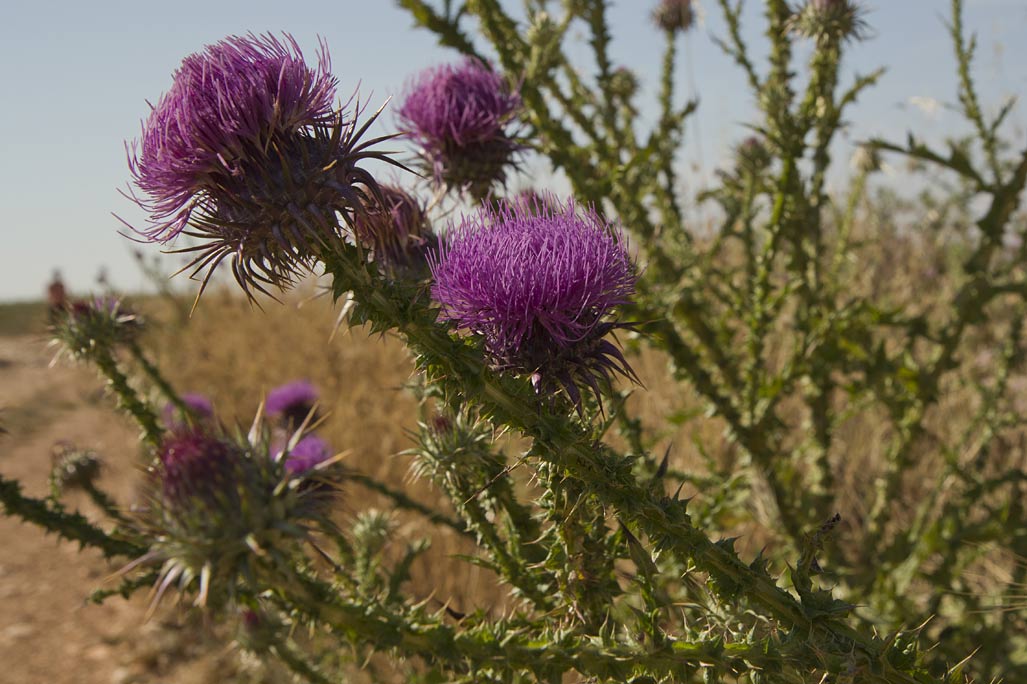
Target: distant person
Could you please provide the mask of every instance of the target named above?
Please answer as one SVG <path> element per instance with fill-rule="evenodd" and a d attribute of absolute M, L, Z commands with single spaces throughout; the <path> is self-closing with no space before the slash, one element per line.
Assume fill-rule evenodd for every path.
<path fill-rule="evenodd" d="M 47 294 L 49 314 L 51 318 L 67 306 L 67 292 L 59 270 L 55 270 L 51 280 L 47 288 Z"/>

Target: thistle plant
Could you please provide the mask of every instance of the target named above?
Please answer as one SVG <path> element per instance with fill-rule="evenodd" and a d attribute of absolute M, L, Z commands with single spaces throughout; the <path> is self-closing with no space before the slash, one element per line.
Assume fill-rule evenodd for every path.
<path fill-rule="evenodd" d="M 527 2 L 522 16 L 495 0 L 399 1 L 463 61 L 422 72 L 397 110 L 399 126 L 439 189 L 460 191 L 481 203 L 452 217 L 417 201 L 412 174 L 383 184 L 361 165 L 371 157 L 391 162 L 335 102 L 326 52 L 311 69 L 290 39 L 231 37 L 186 60 L 151 116 L 131 168 L 153 220 L 140 233 L 156 243 L 191 234 L 204 282 L 226 257 L 243 291 L 280 290 L 311 268 L 324 272 L 345 321 L 400 339 L 416 364 L 410 386 L 421 418 L 405 456 L 449 503 L 442 510 L 349 467 L 311 427 L 317 392 L 307 383 L 288 384 L 267 394 L 266 413 L 246 436 L 233 433 L 212 420 L 155 421 L 153 394 L 189 410 L 132 336 L 123 337 L 107 313 L 56 330 L 59 341 L 109 378 L 122 406 L 142 424 L 150 457 L 149 500 L 133 522 L 109 530 L 0 478 L 4 510 L 122 560 L 125 594 L 156 580 L 157 597 L 174 587 L 214 616 L 241 619 L 240 644 L 311 682 L 343 681 L 348 671 L 342 653 L 385 654 L 395 680 L 465 682 L 949 682 L 1023 676 L 1025 586 L 1022 419 L 1009 388 L 1024 379 L 1027 231 L 1020 204 L 1027 180 L 1027 153 L 1006 156 L 1005 123 L 1012 106 L 985 115 L 972 78 L 973 41 L 963 34 L 961 2 L 953 0 L 950 31 L 959 67 L 959 103 L 972 135 L 943 149 L 918 141 L 866 141 L 847 196 L 827 191 L 835 140 L 858 97 L 882 72 L 842 82 L 844 50 L 866 34 L 857 1 L 764 2 L 767 66 L 758 65 L 741 35 L 742 3 L 717 2 L 728 32 L 718 42 L 744 73 L 760 112 L 711 189 L 685 198 L 677 180 L 686 124 L 696 105 L 676 94 L 677 43 L 694 18 L 691 2 L 660 2 L 655 13 L 666 42 L 654 125 L 646 132 L 636 120 L 641 94 L 613 59 L 606 1 Z M 945 288 L 910 302 L 895 297 L 889 250 L 876 225 L 898 233 L 898 209 L 870 196 L 882 155 L 903 155 L 955 177 L 948 197 L 923 200 L 945 227 L 928 246 L 953 254 Z M 429 541 L 402 537 L 398 515 L 419 519 L 418 533 L 456 535 L 470 551 L 444 562 L 482 567 L 505 597 L 502 606 L 461 606 L 411 589 L 409 580 Z M 698 438 L 704 471 L 655 446 L 663 426 L 646 425 L 628 397 L 641 381 L 676 384 L 703 400 L 703 411 L 673 420 L 718 426 L 731 461 L 719 464 Z M 544 194 L 497 197 L 528 148 L 568 178 L 574 200 Z M 655 348 L 668 363 L 661 378 L 637 378 L 615 335 Z M 721 224 L 711 236 L 692 229 L 681 208 L 690 200 L 715 203 Z M 595 62 L 589 72 L 568 57 L 564 42 L 583 30 Z M 970 590 L 966 579 L 982 567 L 1009 570 L 983 592 Z M 865 459 L 862 434 L 872 427 L 886 435 L 878 462 Z M 352 485 L 374 490 L 394 511 L 361 502 Z M 423 254 L 429 268 L 401 273 L 397 266 Z M 759 535 L 759 553 L 737 540 L 742 529 Z M 815 44 L 803 63 L 793 45 L 806 36 Z M 990 364 L 969 361 L 981 347 L 994 352 Z M 966 403 L 956 417 L 939 409 L 945 401 Z M 332 509 L 336 488 L 344 486 L 345 511 Z M 989 204 L 973 219 L 968 196 Z M 315 637 L 298 645 L 299 626 Z"/>

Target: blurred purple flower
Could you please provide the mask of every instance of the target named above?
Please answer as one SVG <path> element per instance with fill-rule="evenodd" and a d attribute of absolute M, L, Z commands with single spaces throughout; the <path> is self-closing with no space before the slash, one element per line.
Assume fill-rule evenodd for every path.
<path fill-rule="evenodd" d="M 333 452 L 327 442 L 318 436 L 310 434 L 299 440 L 286 456 L 285 467 L 288 472 L 294 475 L 309 471 L 332 456 Z"/>
<path fill-rule="evenodd" d="M 355 165 L 366 158 L 389 159 L 369 148 L 377 141 L 357 142 L 367 127 L 356 129 L 356 121 L 335 108 L 336 80 L 330 73 L 330 60 L 323 44 L 315 68 L 308 66 L 292 36 L 232 36 L 185 58 L 175 75 L 171 89 L 161 97 L 144 124 L 141 139 L 132 145 L 129 164 L 137 187 L 147 198 L 132 198 L 150 214 L 150 226 L 138 232 L 151 241 L 166 243 L 185 231 L 205 242 L 190 250 L 199 254 L 192 264 L 210 273 L 225 257 L 232 256 L 234 275 L 246 291 L 266 284 L 284 286 L 324 248 L 338 239 L 338 220 L 350 221 L 363 196 L 377 187 L 371 175 Z"/>
<path fill-rule="evenodd" d="M 236 446 L 201 429 L 187 428 L 174 430 L 165 437 L 158 454 L 160 485 L 164 498 L 171 506 L 182 507 L 195 500 L 213 507 L 227 497 L 231 497 L 237 489 L 235 480 L 238 475 L 243 455 Z"/>
<path fill-rule="evenodd" d="M 506 166 L 514 164 L 514 156 L 520 148 L 507 130 L 521 105 L 521 99 L 502 76 L 478 60 L 467 58 L 460 63 L 435 67 L 421 72 L 409 88 L 405 99 L 397 112 L 403 131 L 421 147 L 421 154 L 431 168 L 436 184 L 459 190 L 465 190 L 477 198 L 485 197 L 493 184 L 505 182 Z"/>
<path fill-rule="evenodd" d="M 310 413 L 319 396 L 317 389 L 309 380 L 296 380 L 277 387 L 268 392 L 265 404 L 265 410 L 268 417 L 280 418 L 288 425 L 296 426 L 302 423 Z"/>
<path fill-rule="evenodd" d="M 580 410 L 580 385 L 588 387 L 598 399 L 601 384 L 607 384 L 615 373 L 636 379 L 617 346 L 604 338 L 609 331 L 630 326 L 605 320 L 616 306 L 626 303 L 634 292 L 635 272 L 621 232 L 593 210 L 580 209 L 572 202 L 562 205 L 551 197 L 544 197 L 530 208 L 527 202 L 502 202 L 497 209 L 485 208 L 470 216 L 442 242 L 438 253 L 430 258 L 434 278 L 433 295 L 441 305 L 441 317 L 455 322 L 458 328 L 483 336 L 485 349 L 496 367 L 530 374 L 538 392 L 551 394 L 561 386 Z"/>
<path fill-rule="evenodd" d="M 195 419 L 208 419 L 213 417 L 214 413 L 213 405 L 210 399 L 201 393 L 184 393 L 180 398 Z M 184 423 L 180 420 L 178 407 L 173 402 L 169 402 L 163 407 L 162 416 L 165 424 L 173 429 L 183 427 Z"/>

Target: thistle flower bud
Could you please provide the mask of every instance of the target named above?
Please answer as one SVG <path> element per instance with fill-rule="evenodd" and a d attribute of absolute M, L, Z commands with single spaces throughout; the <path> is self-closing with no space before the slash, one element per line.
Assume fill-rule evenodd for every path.
<path fill-rule="evenodd" d="M 750 172 L 757 173 L 767 168 L 773 160 L 771 152 L 768 148 L 766 142 L 756 136 L 750 136 L 741 142 L 736 148 L 736 156 L 740 167 Z"/>
<path fill-rule="evenodd" d="M 99 351 L 106 350 L 135 341 L 142 329 L 142 322 L 140 317 L 116 297 L 98 297 L 91 300 L 77 301 L 62 310 L 55 312 L 52 324 L 52 334 L 74 358 L 85 359 L 91 358 Z"/>
<path fill-rule="evenodd" d="M 363 245 L 371 250 L 378 265 L 391 273 L 424 264 L 425 251 L 434 240 L 424 209 L 416 198 L 399 187 L 382 184 L 380 198 L 372 198 L 361 213 L 356 216 L 353 227 L 356 237 Z"/>
<path fill-rule="evenodd" d="M 865 38 L 869 29 L 862 16 L 865 10 L 854 0 L 808 0 L 796 13 L 792 20 L 793 29 L 802 36 L 815 39 L 824 38 L 840 41 L 849 39 L 858 40 Z"/>
<path fill-rule="evenodd" d="M 475 198 L 486 198 L 494 184 L 504 184 L 508 167 L 516 165 L 516 154 L 521 148 L 508 129 L 521 105 L 520 97 L 498 73 L 479 61 L 469 58 L 458 64 L 439 66 L 422 72 L 409 87 L 405 100 L 398 110 L 398 117 L 405 134 L 415 142 L 437 186 L 468 193 Z"/>
<path fill-rule="evenodd" d="M 669 32 L 688 31 L 695 23 L 695 11 L 692 0 L 661 0 L 659 4 L 653 11 L 653 20 L 659 28 Z"/>
<path fill-rule="evenodd" d="M 625 102 L 630 101 L 638 92 L 640 85 L 637 75 L 630 69 L 621 65 L 612 71 L 610 81 L 610 88 L 613 94 Z"/>
<path fill-rule="evenodd" d="M 308 380 L 295 380 L 276 387 L 269 391 L 265 403 L 265 412 L 268 417 L 280 420 L 287 429 L 294 429 L 303 423 L 312 412 L 319 396 L 316 387 Z"/>
<path fill-rule="evenodd" d="M 59 442 L 54 448 L 52 455 L 52 465 L 50 475 L 50 489 L 55 495 L 70 489 L 85 489 L 93 486 L 100 474 L 101 468 L 101 462 L 97 454 L 91 450 L 81 449 L 67 442 Z"/>
<path fill-rule="evenodd" d="M 554 395 L 561 387 L 580 412 L 582 386 L 592 391 L 598 401 L 601 387 L 609 384 L 615 374 L 636 378 L 617 346 L 605 338 L 613 330 L 632 326 L 606 320 L 617 306 L 627 302 L 634 290 L 634 268 L 620 232 L 592 210 L 580 210 L 571 202 L 561 207 L 551 200 L 530 210 L 521 203 L 501 203 L 497 209 L 486 207 L 468 217 L 442 241 L 438 253 L 430 259 L 434 278 L 433 295 L 441 305 L 440 317 L 481 338 L 485 352 L 496 369 L 528 375 L 540 395 Z"/>
<path fill-rule="evenodd" d="M 220 262 L 231 255 L 233 274 L 247 293 L 266 284 L 284 288 L 297 273 L 340 241 L 339 220 L 350 223 L 362 199 L 377 192 L 375 180 L 357 164 L 368 158 L 390 161 L 358 140 L 367 126 L 357 129 L 355 120 L 334 109 L 336 79 L 329 74 L 330 60 L 322 45 L 316 68 L 308 67 L 294 39 L 252 36 L 227 38 L 184 60 L 169 91 L 157 103 L 143 127 L 142 139 L 131 146 L 130 167 L 137 187 L 146 197 L 133 199 L 150 214 L 150 226 L 137 232 L 152 241 L 166 243 L 184 232 L 201 240 L 193 264 L 197 273 L 207 267 L 207 277 Z"/>
<path fill-rule="evenodd" d="M 391 512 L 370 508 L 359 513 L 353 525 L 352 532 L 356 546 L 362 550 L 367 556 L 372 556 L 380 552 L 396 527 L 396 522 Z"/>

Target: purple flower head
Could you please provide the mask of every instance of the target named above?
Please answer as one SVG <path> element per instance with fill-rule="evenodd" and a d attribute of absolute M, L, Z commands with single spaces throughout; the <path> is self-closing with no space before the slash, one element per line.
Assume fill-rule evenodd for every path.
<path fill-rule="evenodd" d="M 203 430 L 186 428 L 171 431 L 164 440 L 158 453 L 160 485 L 164 500 L 172 507 L 184 508 L 194 504 L 212 508 L 235 495 L 243 457 L 238 447 Z"/>
<path fill-rule="evenodd" d="M 308 380 L 296 380 L 279 386 L 273 389 L 268 393 L 265 404 L 266 414 L 270 417 L 279 418 L 289 426 L 298 426 L 307 418 L 318 398 L 318 392 L 314 385 Z"/>
<path fill-rule="evenodd" d="M 180 398 L 194 419 L 203 420 L 212 418 L 214 414 L 213 404 L 208 397 L 200 393 L 184 393 Z M 162 415 L 165 424 L 173 429 L 183 427 L 187 424 L 179 419 L 179 409 L 173 402 L 169 402 L 163 408 Z"/>
<path fill-rule="evenodd" d="M 660 29 L 672 32 L 689 30 L 695 23 L 695 10 L 692 0 L 661 0 L 659 4 L 653 11 L 653 20 Z"/>
<path fill-rule="evenodd" d="M 322 45 L 315 68 L 308 66 L 292 36 L 232 36 L 184 59 L 168 92 L 162 96 L 144 124 L 141 139 L 132 145 L 130 165 L 136 186 L 146 198 L 134 198 L 150 215 L 150 226 L 137 232 L 152 241 L 167 243 L 184 231 L 202 240 L 193 263 L 200 272 L 231 255 L 236 278 L 246 291 L 262 284 L 285 285 L 325 247 L 338 239 L 338 220 L 349 222 L 362 197 L 377 186 L 370 174 L 356 166 L 363 158 L 385 158 L 357 140 L 365 130 L 334 108 L 336 80 L 330 73 L 329 56 Z"/>
<path fill-rule="evenodd" d="M 580 385 L 585 385 L 598 397 L 601 383 L 607 384 L 615 372 L 635 379 L 618 348 L 604 337 L 617 327 L 631 327 L 606 320 L 616 306 L 626 303 L 634 291 L 635 271 L 621 232 L 591 209 L 581 210 L 572 202 L 563 205 L 546 196 L 530 208 L 526 202 L 504 202 L 496 209 L 485 207 L 467 218 L 442 241 L 438 254 L 430 259 L 434 281 L 432 295 L 441 305 L 441 317 L 483 338 L 484 348 L 496 367 L 530 375 L 539 393 L 551 393 L 561 386 L 580 410 Z"/>
<path fill-rule="evenodd" d="M 520 97 L 498 73 L 482 62 L 469 58 L 457 64 L 440 66 L 423 71 L 409 87 L 405 100 L 397 112 L 403 131 L 421 147 L 421 153 L 431 168 L 436 184 L 467 191 L 474 197 L 485 197 L 494 183 L 504 183 L 507 165 L 514 165 L 514 157 L 520 148 L 507 130 L 521 105 Z"/>
<path fill-rule="evenodd" d="M 286 470 L 292 475 L 304 473 L 330 458 L 334 454 L 326 441 L 316 435 L 310 434 L 301 438 L 286 455 L 285 466 Z"/>
<path fill-rule="evenodd" d="M 396 270 L 415 265 L 423 260 L 425 250 L 434 240 L 424 209 L 418 199 L 399 187 L 388 185 L 380 185 L 381 198 L 369 198 L 364 211 L 356 215 L 353 226 L 355 235 L 364 246 L 371 249 L 377 262 L 387 270 Z"/>

